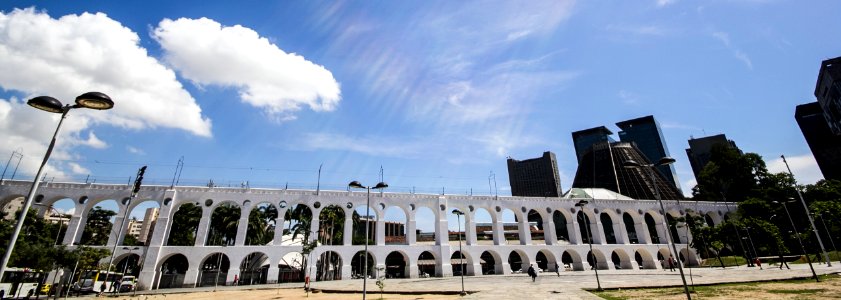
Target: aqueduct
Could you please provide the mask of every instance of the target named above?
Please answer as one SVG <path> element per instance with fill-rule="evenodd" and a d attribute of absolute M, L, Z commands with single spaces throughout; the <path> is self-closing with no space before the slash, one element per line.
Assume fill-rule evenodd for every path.
<path fill-rule="evenodd" d="M 598 269 L 660 269 L 662 259 L 670 254 L 666 239 L 664 219 L 673 219 L 689 213 L 702 214 L 710 225 L 722 222 L 729 209 L 722 203 L 664 200 L 666 212 L 662 213 L 656 200 L 637 200 L 603 191 L 590 199 L 586 190 L 559 198 L 544 198 L 388 193 L 371 193 L 370 210 L 374 220 L 368 258 L 369 270 L 385 270 L 399 277 L 452 276 L 464 271 L 466 276 L 485 276 L 518 272 L 531 264 L 549 272 L 561 267 L 573 270 L 589 270 L 594 257 Z M 75 208 L 62 243 L 71 247 L 81 241 L 89 211 L 102 201 L 115 200 L 119 209 L 114 224 L 121 224 L 124 215 L 142 203 L 152 201 L 161 208 L 150 239 L 138 250 L 117 247 L 115 263 L 132 256 L 141 259 L 138 289 L 198 286 L 213 279 L 203 275 L 215 265 L 222 284 L 234 282 L 234 277 L 258 270 L 257 283 L 274 283 L 286 280 L 284 268 L 295 264 L 287 259 L 288 255 L 302 252 L 302 246 L 283 242 L 283 230 L 275 230 L 268 244 L 251 245 L 246 242 L 250 212 L 258 206 L 274 206 L 277 211 L 276 224 L 283 224 L 287 211 L 302 204 L 312 215 L 310 232 L 319 232 L 321 214 L 327 207 L 340 208 L 345 216 L 351 216 L 355 210 L 366 205 L 366 191 L 327 191 L 177 186 L 144 186 L 134 201 L 124 201 L 130 194 L 131 186 L 87 183 L 41 183 L 36 199 L 40 215 L 46 214 L 45 206 L 72 198 Z M 358 266 L 362 263 L 364 245 L 353 242 L 354 218 L 345 218 L 340 241 L 318 245 L 310 255 L 312 262 L 306 271 L 315 280 L 349 279 L 360 273 Z M 221 204 L 239 208 L 236 236 L 227 246 L 207 245 L 211 215 Z M 201 207 L 201 218 L 195 230 L 195 240 L 192 246 L 168 246 L 175 213 L 185 204 Z M 395 209 L 404 214 L 405 238 L 396 242 L 387 240 L 385 211 Z M 29 181 L 0 181 L 0 206 L 25 196 L 30 186 Z M 676 232 L 672 227 L 681 260 L 690 265 L 698 264 L 699 257 L 687 244 L 692 234 L 687 231 Z M 463 212 L 464 244 L 460 253 L 447 217 L 455 208 Z M 422 219 L 435 225 L 432 237 L 417 234 L 417 222 Z M 111 250 L 115 243 L 121 245 L 125 235 L 112 230 L 105 247 Z M 514 213 L 516 224 L 505 224 L 502 219 L 503 212 Z M 491 218 L 489 225 L 475 221 L 480 214 Z M 590 227 L 593 250 L 591 254 L 585 225 Z M 590 201 L 583 209 L 574 205 L 582 198 Z"/>

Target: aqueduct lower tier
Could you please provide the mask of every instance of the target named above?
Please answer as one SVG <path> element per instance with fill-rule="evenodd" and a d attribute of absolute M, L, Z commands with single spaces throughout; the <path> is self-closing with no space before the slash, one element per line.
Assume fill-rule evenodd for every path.
<path fill-rule="evenodd" d="M 589 270 L 595 256 L 595 267 L 602 269 L 662 269 L 661 259 L 672 254 L 666 242 L 666 219 L 675 219 L 687 213 L 703 215 L 709 225 L 720 223 L 729 210 L 723 203 L 664 200 L 666 212 L 662 212 L 656 200 L 645 200 L 584 198 L 591 203 L 582 208 L 575 206 L 579 198 L 542 198 L 382 193 L 370 193 L 370 212 L 376 220 L 371 238 L 374 242 L 368 248 L 372 269 L 386 268 L 387 260 L 396 257 L 403 262 L 397 271 L 405 277 L 434 276 L 451 276 L 462 272 L 469 276 L 487 276 L 491 274 L 509 274 L 533 264 L 547 271 L 565 267 L 571 270 Z M 89 211 L 103 201 L 115 200 L 119 209 L 114 224 L 118 228 L 127 212 L 144 202 L 153 201 L 161 208 L 151 237 L 141 249 L 117 248 L 114 262 L 133 255 L 142 257 L 138 285 L 140 290 L 170 287 L 190 287 L 203 284 L 208 263 L 218 259 L 220 270 L 227 262 L 228 268 L 218 281 L 230 283 L 259 257 L 258 267 L 262 269 L 261 283 L 273 283 L 284 280 L 281 266 L 290 264 L 283 258 L 288 254 L 302 251 L 301 245 L 283 245 L 283 230 L 276 230 L 272 241 L 265 245 L 245 245 L 249 214 L 253 208 L 265 203 L 275 206 L 278 213 L 274 224 L 283 224 L 286 211 L 298 205 L 306 206 L 312 213 L 311 232 L 318 232 L 320 212 L 327 207 L 337 206 L 349 217 L 358 207 L 366 207 L 366 191 L 325 191 L 175 186 L 144 186 L 134 201 L 127 201 L 132 186 L 84 183 L 42 183 L 35 198 L 40 215 L 46 214 L 46 207 L 60 200 L 72 199 L 75 207 L 62 243 L 71 247 L 80 242 Z M 331 279 L 348 279 L 355 275 L 354 268 L 362 259 L 353 260 L 365 247 L 352 242 L 353 218 L 344 218 L 342 241 L 315 247 L 307 274 L 316 274 L 320 257 L 336 261 Z M 235 240 L 228 246 L 206 246 L 212 211 L 226 202 L 241 209 Z M 202 211 L 193 246 L 167 246 L 174 216 L 180 206 L 188 203 L 198 205 Z M 405 215 L 405 237 L 398 244 L 386 241 L 386 210 L 396 208 Z M 27 195 L 31 183 L 22 181 L 2 181 L 0 185 L 0 206 Z M 691 265 L 699 263 L 697 253 L 686 245 L 692 234 L 684 229 L 671 228 L 679 253 L 676 257 Z M 448 217 L 454 209 L 463 211 L 464 244 L 459 252 L 459 241 L 452 239 Z M 434 224 L 434 238 L 419 240 L 415 233 L 418 221 Z M 105 248 L 112 249 L 115 243 L 122 245 L 123 235 L 112 229 Z M 183 267 L 167 266 L 167 260 L 174 257 L 187 260 Z M 503 222 L 502 216 L 505 211 L 514 214 L 516 225 Z M 536 222 L 541 229 L 542 240 L 532 238 Z M 490 224 L 475 221 L 479 212 L 491 219 Z M 519 237 L 513 242 L 506 237 L 514 234 Z M 592 234 L 592 253 L 587 241 Z M 419 218 L 418 210 L 427 212 Z"/>

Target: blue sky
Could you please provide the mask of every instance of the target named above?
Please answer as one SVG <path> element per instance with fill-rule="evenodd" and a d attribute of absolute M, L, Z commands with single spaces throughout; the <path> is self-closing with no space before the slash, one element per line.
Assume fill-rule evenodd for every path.
<path fill-rule="evenodd" d="M 500 196 L 510 194 L 505 160 L 538 157 L 545 150 L 556 152 L 564 190 L 569 188 L 577 166 L 570 132 L 604 124 L 618 132 L 613 123 L 651 114 L 659 120 L 685 192 L 695 183 L 684 151 L 688 138 L 724 133 L 743 150 L 762 154 L 772 171 L 783 171 L 778 155 L 786 154 L 800 182 L 811 183 L 822 178 L 793 117 L 796 104 L 816 101 L 812 94 L 820 61 L 841 55 L 841 27 L 836 23 L 839 1 L 728 0 L 694 1 L 382 1 L 360 2 L 281 1 L 228 2 L 4 1 L 0 6 L 0 134 L 7 139 L 0 147 L 3 162 L 17 149 L 25 154 L 16 178 L 32 178 L 58 117 L 25 106 L 25 100 L 37 95 L 51 95 L 66 102 L 91 89 L 111 95 L 117 105 L 112 111 L 71 111 L 46 174 L 49 179 L 126 183 L 141 165 L 148 165 L 147 183 L 170 184 L 179 157 L 185 157 L 181 184 L 204 185 L 212 178 L 217 185 L 268 187 L 315 188 L 320 164 L 322 189 L 343 189 L 351 179 L 375 185 L 381 166 L 390 191 L 436 193 L 489 194 L 489 173 L 494 172 Z"/>

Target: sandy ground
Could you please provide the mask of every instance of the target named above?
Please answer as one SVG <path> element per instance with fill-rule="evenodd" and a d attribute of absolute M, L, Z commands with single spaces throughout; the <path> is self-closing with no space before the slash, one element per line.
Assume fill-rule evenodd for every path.
<path fill-rule="evenodd" d="M 835 276 L 823 279 L 820 283 L 810 280 L 790 282 L 751 283 L 745 284 L 699 287 L 693 295 L 693 299 L 841 299 L 841 277 Z M 639 289 L 612 291 L 607 294 L 622 299 L 686 299 L 683 288 L 669 288 L 667 289 Z"/>
<path fill-rule="evenodd" d="M 184 293 L 173 294 L 141 295 L 134 297 L 121 296 L 104 298 L 103 299 L 160 300 L 166 299 L 171 300 L 216 299 L 254 300 L 285 299 L 311 299 L 315 300 L 330 299 L 362 299 L 361 293 L 321 293 L 319 292 L 306 294 L 302 288 L 298 288 L 292 289 L 287 288 L 283 289 L 272 289 L 250 290 L 206 292 Z M 432 295 L 428 294 L 414 295 L 385 294 L 380 298 L 380 294 L 372 291 L 368 292 L 368 299 L 458 299 L 459 295 Z"/>

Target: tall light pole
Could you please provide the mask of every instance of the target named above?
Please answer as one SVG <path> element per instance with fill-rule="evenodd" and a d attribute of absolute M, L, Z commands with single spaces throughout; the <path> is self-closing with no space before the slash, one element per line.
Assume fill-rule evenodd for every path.
<path fill-rule="evenodd" d="M 124 200 L 125 212 L 120 224 L 119 230 L 117 232 L 115 242 L 111 254 L 108 265 L 108 269 L 106 274 L 110 274 L 111 268 L 117 248 L 120 243 L 120 239 L 124 234 L 124 229 L 128 216 L 131 205 L 132 200 L 136 197 L 139 192 L 145 172 L 147 166 L 142 166 L 138 171 L 136 178 L 130 197 Z"/>
<path fill-rule="evenodd" d="M 596 255 L 593 251 L 592 242 L 592 235 L 590 230 L 590 226 L 589 222 L 586 222 L 587 218 L 585 213 L 585 223 L 586 230 L 588 237 L 588 242 L 590 250 L 590 254 L 592 255 L 594 264 L 593 269 L 595 270 L 595 274 L 597 282 L 597 290 L 602 292 L 602 290 L 598 273 L 598 264 Z M 589 202 L 585 200 L 581 200 L 574 205 L 580 208 L 583 213 L 584 206 L 588 204 Z"/>
<path fill-rule="evenodd" d="M 129 256 L 126 258 L 130 258 L 134 250 L 138 250 L 141 248 L 137 247 L 130 248 L 128 247 L 124 247 L 121 249 L 126 250 L 129 252 Z M 124 266 L 123 271 L 123 276 L 125 276 L 129 262 L 131 261 L 129 259 Z"/>
<path fill-rule="evenodd" d="M 836 250 L 837 249 L 835 245 L 832 237 L 830 232 L 827 227 L 825 222 L 825 218 L 823 217 L 823 213 L 819 213 L 817 214 L 821 219 L 821 221 L 824 227 L 828 237 L 831 243 L 832 249 L 835 253 L 836 254 L 836 258 L 838 258 L 838 254 Z M 839 259 L 839 262 L 841 262 L 841 259 Z"/>
<path fill-rule="evenodd" d="M 44 111 L 62 114 L 55 131 L 41 164 L 36 174 L 25 202 L 24 203 L 19 217 L 12 235 L 6 248 L 6 251 L 0 263 L 0 278 L 3 277 L 18 237 L 23 226 L 26 216 L 35 196 L 38 186 L 40 182 L 42 173 L 47 163 L 55 145 L 57 136 L 60 130 L 61 126 L 69 111 L 78 108 L 86 108 L 100 110 L 106 110 L 110 109 L 114 106 L 114 102 L 105 94 L 98 92 L 88 92 L 75 98 L 75 105 L 64 105 L 57 99 L 47 96 L 41 96 L 33 98 L 27 101 L 28 105 Z"/>
<path fill-rule="evenodd" d="M 217 264 L 217 272 L 214 284 L 214 288 L 213 292 L 217 292 L 216 291 L 218 287 L 218 280 L 221 273 L 221 266 L 223 254 L 224 251 L 220 252 L 219 255 L 219 256 Z M 224 245 L 223 243 L 223 250 L 226 248 L 227 244 L 227 241 Z"/>
<path fill-rule="evenodd" d="M 365 257 L 364 256 L 365 263 L 363 269 L 363 300 L 367 298 L 367 288 L 368 266 L 368 246 L 369 242 L 370 204 L 370 193 L 371 189 L 384 189 L 389 186 L 384 182 L 379 182 L 376 186 L 372 187 L 368 186 L 369 187 L 363 186 L 359 181 L 353 181 L 348 184 L 349 188 L 367 189 L 366 202 L 366 211 L 365 234 L 365 243 L 364 247 Z"/>
<path fill-rule="evenodd" d="M 816 273 L 813 267 L 811 259 L 806 251 L 795 225 L 787 208 L 786 203 L 790 203 L 795 201 L 793 198 L 788 201 L 772 201 L 773 203 L 782 204 L 784 208 L 793 230 L 801 248 L 802 252 L 806 257 L 808 263 L 812 272 L 814 278 L 816 282 L 820 282 L 819 278 Z"/>
<path fill-rule="evenodd" d="M 758 254 L 756 250 L 755 246 L 749 231 L 750 229 L 750 227 L 746 227 L 744 228 L 747 234 L 748 241 L 750 242 L 751 248 L 753 252 L 753 255 L 754 259 L 758 259 Z M 762 268 L 760 263 L 759 267 Z"/>
<path fill-rule="evenodd" d="M 457 234 L 459 239 L 459 250 L 461 262 L 461 288 L 462 290 L 460 295 L 466 295 L 464 285 L 464 266 L 465 264 L 463 259 L 464 255 L 462 249 L 461 233 L 461 229 L 460 224 L 461 226 L 460 216 L 464 215 L 464 213 L 458 209 L 454 209 L 451 213 L 457 216 L 458 230 Z"/>
<path fill-rule="evenodd" d="M 679 259 L 679 253 L 674 242 L 673 242 L 670 229 L 666 217 L 667 213 L 662 202 L 654 173 L 653 169 L 656 167 L 672 164 L 676 161 L 670 157 L 663 157 L 655 164 L 641 164 L 633 160 L 628 160 L 623 163 L 623 167 L 631 169 L 641 169 L 646 172 L 655 188 L 655 196 L 664 215 L 663 217 L 663 221 L 668 240 L 667 241 L 670 245 L 673 251 L 673 256 Z M 687 299 L 691 299 L 691 297 L 685 277 L 682 264 L 678 262 L 678 265 L 684 289 Z"/>
<path fill-rule="evenodd" d="M 824 245 L 812 218 L 807 205 L 800 191 L 797 187 L 795 180 L 794 187 L 806 213 L 808 219 L 813 232 L 817 239 L 828 267 L 831 267 L 832 265 L 828 255 L 825 249 Z M 786 160 L 784 155 L 781 155 L 781 159 L 782 158 L 792 179 L 794 179 L 794 176 Z"/>

